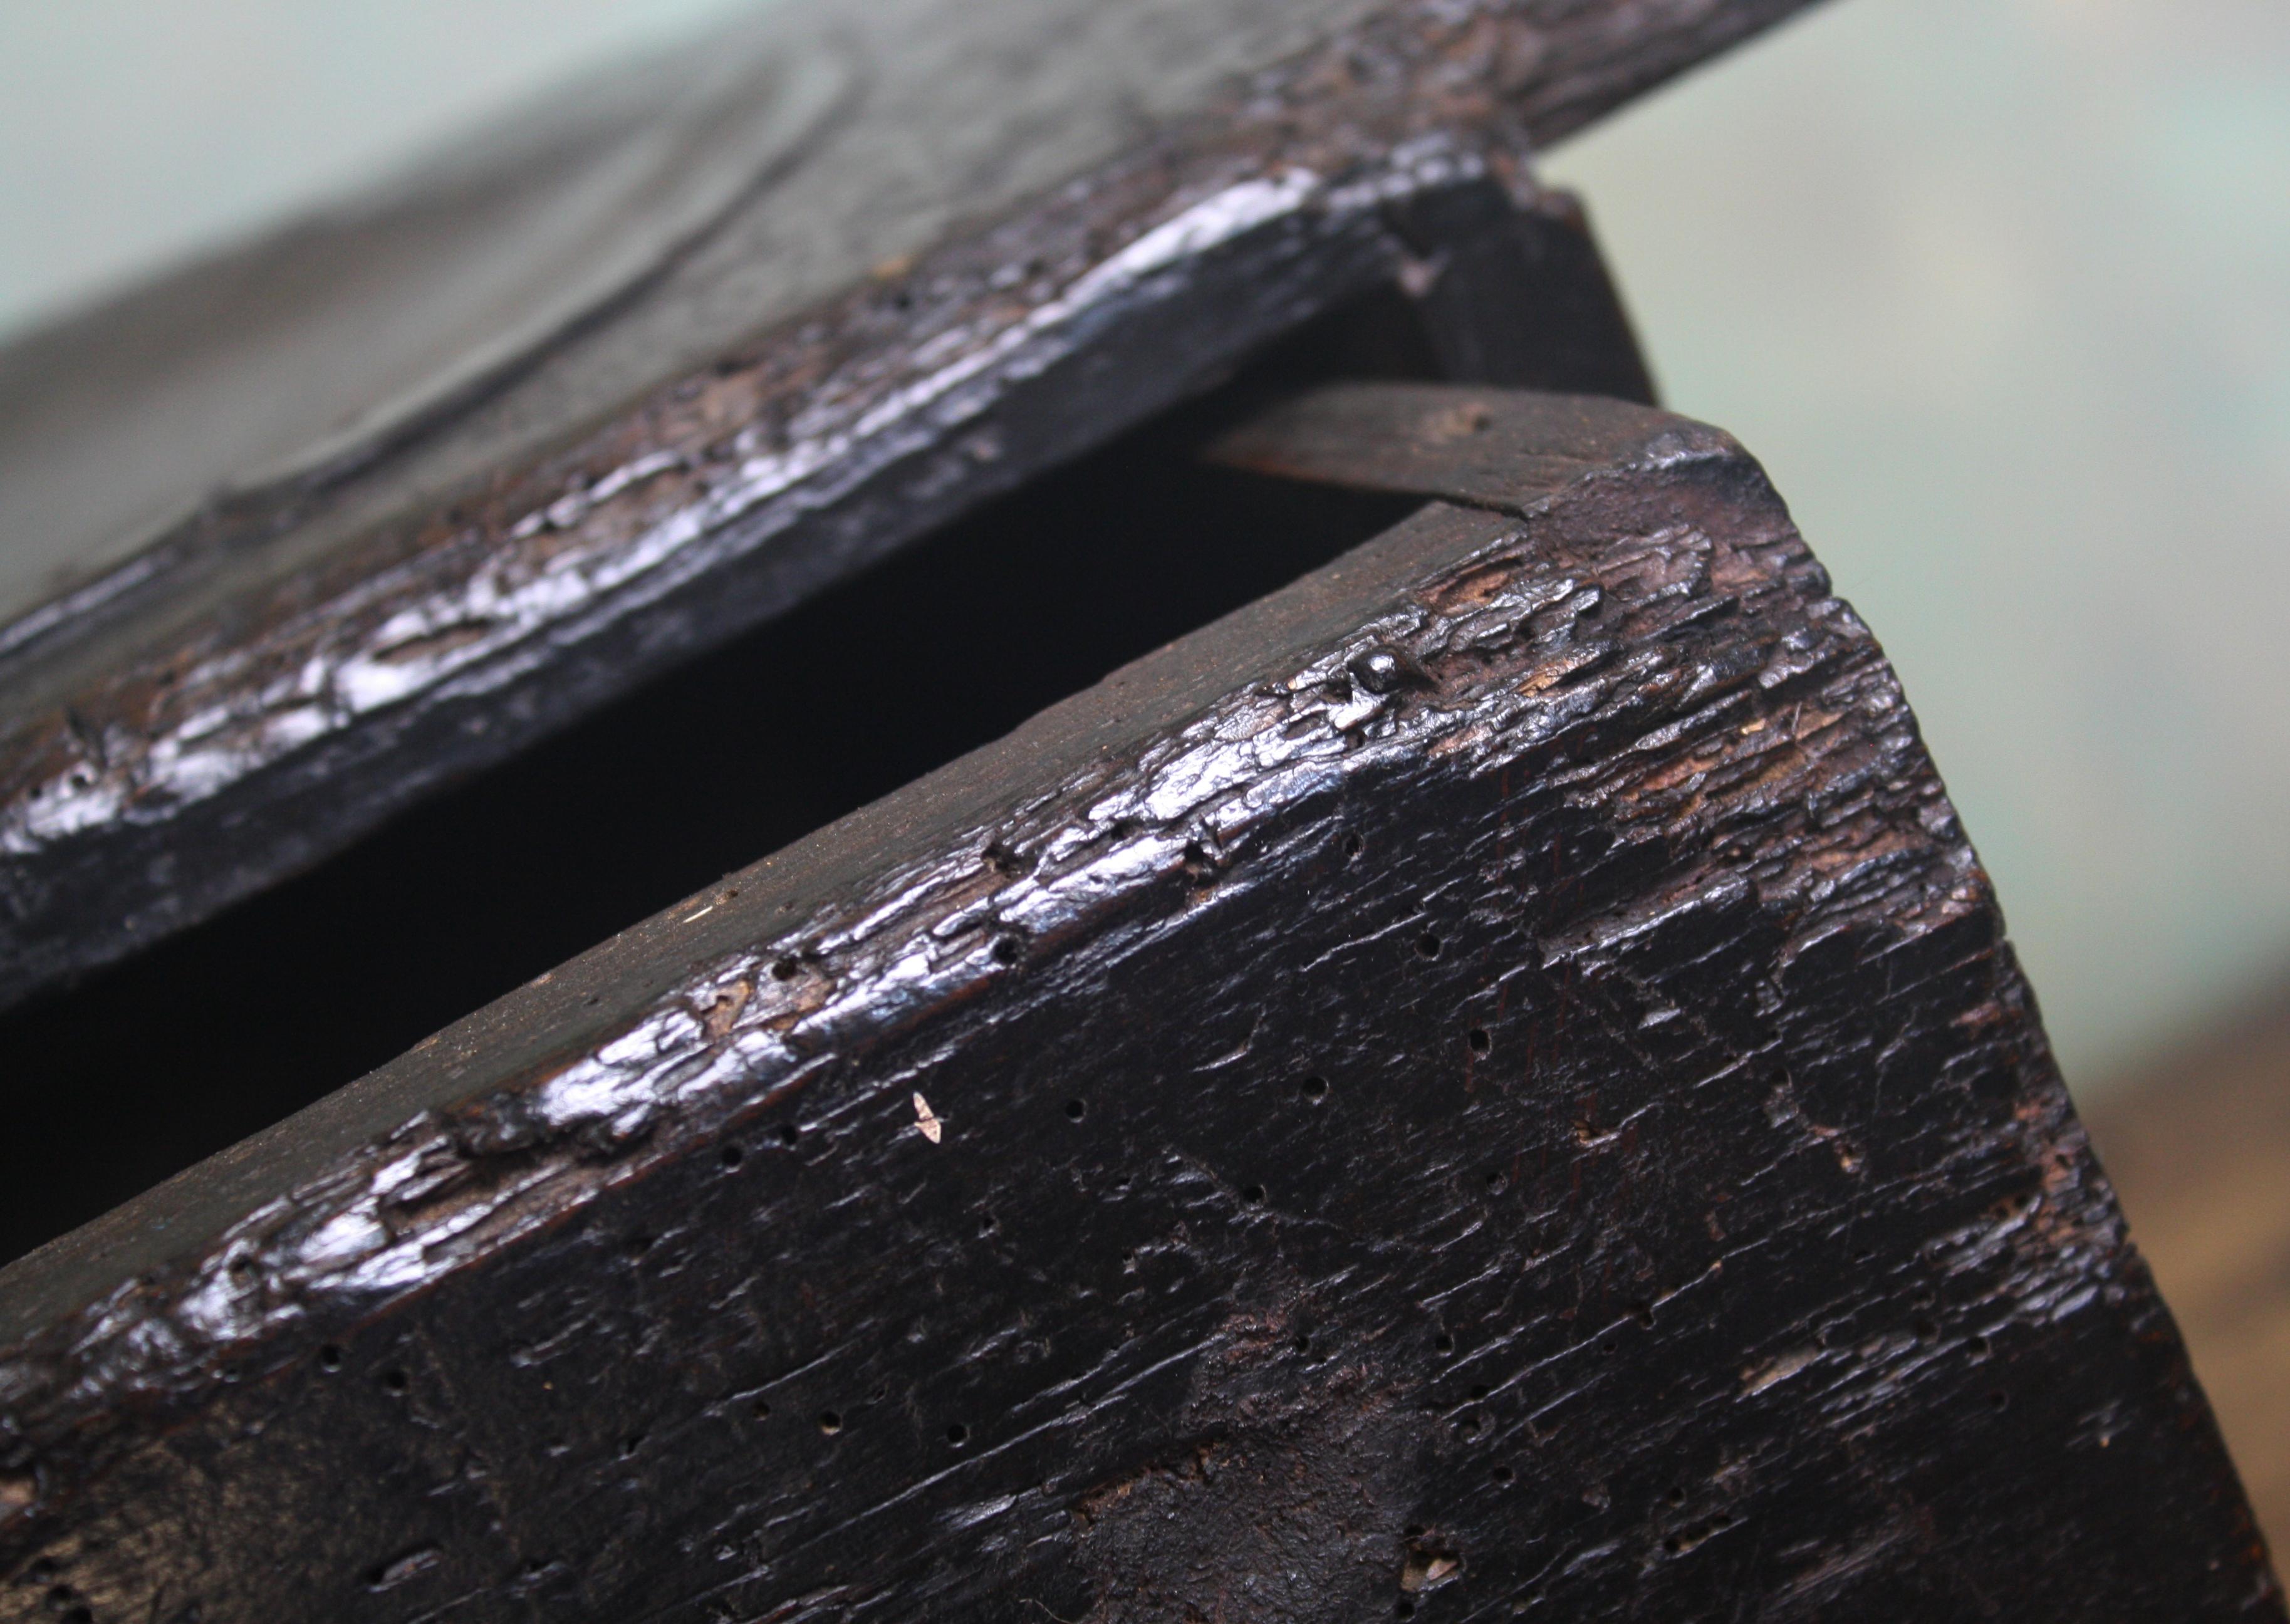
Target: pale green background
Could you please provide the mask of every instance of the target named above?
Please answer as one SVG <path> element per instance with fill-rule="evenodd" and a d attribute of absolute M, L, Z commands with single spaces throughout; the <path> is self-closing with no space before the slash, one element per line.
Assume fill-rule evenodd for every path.
<path fill-rule="evenodd" d="M 2290 716 L 2283 626 L 2290 575 L 2290 0 L 1838 0 L 1553 155 L 1549 172 L 1587 191 L 1670 403 L 1732 428 L 1768 462 L 1815 546 L 1890 649 L 2002 895 L 2074 1081 L 2093 1087 L 2178 1033 L 2275 986 L 2290 959 Z M 0 0 L 0 334 L 359 181 L 508 101 L 731 10 L 725 0 Z"/>
<path fill-rule="evenodd" d="M 1838 0 L 1554 156 L 1549 169 L 1588 193 L 1671 404 L 1728 427 L 1766 462 L 1816 549 L 1891 652 L 1966 823 L 1992 872 L 2072 1082 L 2094 1086 L 2183 1030 L 2273 987 L 2290 963 L 2290 4 L 2283 0 Z"/>

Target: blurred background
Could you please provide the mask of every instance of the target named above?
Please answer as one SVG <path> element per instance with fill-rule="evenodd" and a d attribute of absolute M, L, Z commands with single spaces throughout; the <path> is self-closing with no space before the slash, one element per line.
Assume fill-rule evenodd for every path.
<path fill-rule="evenodd" d="M 2290 13 L 2281 0 L 1835 0 L 1549 155 L 1547 174 L 1585 193 L 1669 404 L 1730 428 L 1766 462 L 1835 579 L 1886 644 L 2001 895 L 2065 1066 L 2277 1540 L 2290 1543 Z M 696 31 L 749 0 L 77 0 L 70 6 L 0 5 L 0 342 L 167 266 L 370 180 L 552 82 Z"/>
<path fill-rule="evenodd" d="M 1726 426 L 1767 463 L 1815 549 L 1886 646 L 1998 892 L 2074 1092 L 2192 1353 L 2278 1557 L 2290 1555 L 2290 6 L 2280 0 L 1834 0 L 1550 155 L 1547 173 L 1585 192 L 1669 404 Z"/>

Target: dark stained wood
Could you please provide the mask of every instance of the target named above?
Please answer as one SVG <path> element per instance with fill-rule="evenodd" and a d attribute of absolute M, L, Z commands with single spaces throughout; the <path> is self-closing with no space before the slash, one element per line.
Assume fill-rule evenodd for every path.
<path fill-rule="evenodd" d="M 1445 376 L 1643 393 L 1595 256 L 1526 173 L 1530 148 L 1790 12 L 1803 0 L 885 0 L 861 8 L 789 5 L 590 116 L 579 99 L 381 199 L 192 272 L 0 356 L 0 458 L 23 554 L 54 568 L 39 590 L 0 592 L 0 1004 L 128 953 L 313 862 L 399 810 L 1217 379 L 1314 315 L 1392 284 L 1418 296 Z M 685 156 L 634 186 L 623 158 L 662 146 Z M 340 378 L 344 394 L 300 409 L 301 384 Z"/>
<path fill-rule="evenodd" d="M 715 886 L 481 1012 L 340 1094 L 0 1275 L 0 1618 L 1035 1619 L 2282 1619 L 2278 1593 L 2206 1409 L 2062 1089 L 1990 894 L 1878 648 L 1828 585 L 1754 463 L 1715 430 L 1618 403 L 1391 392 L 1389 435 L 1419 443 L 1442 411 L 1500 423 L 1521 472 L 1476 508 L 1444 505 L 1045 713 L 1015 734 Z"/>

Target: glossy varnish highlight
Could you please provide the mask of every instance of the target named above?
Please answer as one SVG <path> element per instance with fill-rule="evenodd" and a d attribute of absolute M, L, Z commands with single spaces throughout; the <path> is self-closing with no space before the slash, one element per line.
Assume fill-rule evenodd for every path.
<path fill-rule="evenodd" d="M 1387 431 L 1431 439 L 1501 429 L 1522 477 L 1420 516 L 937 772 L 562 966 L 301 1116 L 0 1275 L 9 1352 L 0 1366 L 0 1615 L 394 1618 L 560 1611 L 572 1617 L 1061 1619 L 1698 1616 L 1752 1604 L 1764 1618 L 2280 1618 L 2279 1597 L 2207 1412 L 2058 1082 L 1989 891 L 1876 644 L 1828 585 L 1753 463 L 1722 435 L 1643 408 L 1392 394 Z"/>

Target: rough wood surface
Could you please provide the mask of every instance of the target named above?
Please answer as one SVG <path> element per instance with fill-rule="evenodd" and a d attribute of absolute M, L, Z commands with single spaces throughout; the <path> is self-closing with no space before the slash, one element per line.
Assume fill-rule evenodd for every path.
<path fill-rule="evenodd" d="M 1333 566 L 1128 668 L 994 746 L 731 878 L 482 1012 L 344 1092 L 0 1276 L 0 1618 L 737 1619 L 2281 1619 L 2263 1551 L 2182 1352 L 2062 1091 L 1989 892 L 1876 644 L 1828 586 L 1752 461 L 1714 430 L 1619 404 L 1397 394 L 1395 434 L 1501 423 L 1524 472 L 1485 508 L 1437 505 Z"/>
<path fill-rule="evenodd" d="M 1228 0 L 885 2 L 864 7 L 780 6 L 723 59 L 752 64 L 760 118 L 731 90 L 677 102 L 667 134 L 702 149 L 659 184 L 629 188 L 621 158 L 659 130 L 591 120 L 563 164 L 529 132 L 448 167 L 436 200 L 420 188 L 156 290 L 0 356 L 0 484 L 44 587 L 14 596 L 0 658 L 0 1002 L 133 948 L 308 863 L 416 798 L 850 572 L 949 515 L 1125 428 L 1316 313 L 1396 276 L 1436 301 L 1444 269 L 1483 265 L 1504 196 L 1535 205 L 1526 149 L 1798 6 L 1802 0 Z M 412 259 L 424 233 L 466 236 L 487 298 L 444 311 L 374 269 Z M 636 199 L 690 196 L 648 224 L 658 254 L 606 254 L 588 236 L 607 180 Z M 1444 349 L 1461 377 L 1579 388 L 1591 381 L 1527 368 L 1469 324 Z M 541 172 L 565 198 L 562 229 L 527 231 L 499 204 Z M 711 181 L 710 130 L 755 170 L 748 193 Z M 366 383 L 316 410 L 296 384 L 314 372 Z M 427 335 L 405 352 L 367 353 L 401 329 Z M 555 257 L 518 258 L 541 235 Z"/>

